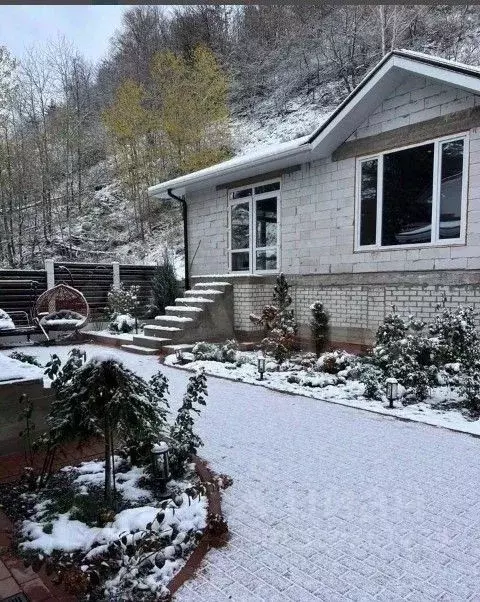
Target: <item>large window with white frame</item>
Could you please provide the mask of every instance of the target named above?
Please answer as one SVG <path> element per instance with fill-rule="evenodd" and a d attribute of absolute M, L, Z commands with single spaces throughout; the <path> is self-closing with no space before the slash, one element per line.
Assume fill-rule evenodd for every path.
<path fill-rule="evenodd" d="M 280 181 L 276 180 L 231 190 L 228 194 L 229 200 L 229 262 L 231 272 L 276 272 L 279 267 L 279 215 Z"/>
<path fill-rule="evenodd" d="M 453 137 L 438 139 L 430 142 L 386 152 L 357 160 L 356 246 L 357 250 L 417 245 L 424 246 L 464 242 L 467 187 L 468 143 L 467 134 Z"/>

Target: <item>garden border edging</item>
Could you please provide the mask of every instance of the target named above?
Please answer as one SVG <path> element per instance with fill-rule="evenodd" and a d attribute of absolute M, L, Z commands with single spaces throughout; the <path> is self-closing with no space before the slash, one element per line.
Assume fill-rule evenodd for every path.
<path fill-rule="evenodd" d="M 207 516 L 207 524 L 204 532 L 195 548 L 179 572 L 172 578 L 167 587 L 170 593 L 168 600 L 178 591 L 183 584 L 194 577 L 196 572 L 200 567 L 202 562 L 209 550 L 213 547 L 217 548 L 222 547 L 228 542 L 229 536 L 228 525 L 222 514 L 220 486 L 217 480 L 217 476 L 211 469 L 206 461 L 197 456 L 193 456 L 193 460 L 197 474 L 205 487 L 208 501 Z"/>
<path fill-rule="evenodd" d="M 211 378 L 215 378 L 231 382 L 237 382 L 242 384 L 263 387 L 270 390 L 287 395 L 296 397 L 296 396 L 316 401 L 328 403 L 356 410 L 364 411 L 384 417 L 395 419 L 400 421 L 433 427 L 468 436 L 473 438 L 480 439 L 480 434 L 471 432 L 446 425 L 435 424 L 425 420 L 417 420 L 411 417 L 401 416 L 391 412 L 388 408 L 384 408 L 384 412 L 377 409 L 355 405 L 331 399 L 322 399 L 284 390 L 274 386 L 265 386 L 266 381 L 258 382 L 247 382 L 237 379 L 221 375 L 212 374 L 205 371 L 206 375 Z M 164 363 L 165 356 L 161 356 L 161 364 L 167 367 L 192 373 L 194 369 L 183 366 L 172 365 Z"/>

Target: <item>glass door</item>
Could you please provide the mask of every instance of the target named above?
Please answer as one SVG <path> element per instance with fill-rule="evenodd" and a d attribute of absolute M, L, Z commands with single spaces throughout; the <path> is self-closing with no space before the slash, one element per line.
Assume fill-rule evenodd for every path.
<path fill-rule="evenodd" d="M 229 193 L 230 204 L 229 213 L 230 271 L 235 272 L 261 273 L 278 271 L 278 248 L 279 232 L 278 207 L 280 183 L 278 181 L 253 187 L 234 190 Z"/>
<path fill-rule="evenodd" d="M 245 200 L 247 201 L 237 202 L 230 207 L 230 239 L 231 243 L 230 260 L 230 270 L 236 272 L 249 272 L 251 267 L 250 248 L 251 236 L 250 234 L 251 226 L 250 222 L 251 218 L 251 200 Z"/>

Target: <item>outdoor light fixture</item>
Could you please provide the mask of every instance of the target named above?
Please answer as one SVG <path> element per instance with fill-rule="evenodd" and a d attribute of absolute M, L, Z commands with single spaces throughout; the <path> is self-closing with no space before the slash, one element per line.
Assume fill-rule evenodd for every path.
<path fill-rule="evenodd" d="M 260 353 L 257 357 L 257 365 L 258 371 L 260 375 L 260 380 L 263 380 L 263 375 L 265 371 L 265 357 L 261 354 Z"/>
<path fill-rule="evenodd" d="M 393 378 L 388 378 L 386 381 L 386 394 L 389 401 L 389 408 L 392 409 L 394 408 L 393 401 L 398 398 L 398 383 L 397 379 Z"/>
<path fill-rule="evenodd" d="M 161 442 L 154 444 L 152 448 L 152 463 L 154 475 L 160 484 L 162 490 L 164 490 L 167 482 L 170 476 L 169 459 L 168 453 L 170 448 L 166 442 L 162 441 Z"/>
<path fill-rule="evenodd" d="M 182 350 L 177 350 L 176 353 L 176 357 L 177 363 L 182 365 L 184 362 L 184 358 Z"/>

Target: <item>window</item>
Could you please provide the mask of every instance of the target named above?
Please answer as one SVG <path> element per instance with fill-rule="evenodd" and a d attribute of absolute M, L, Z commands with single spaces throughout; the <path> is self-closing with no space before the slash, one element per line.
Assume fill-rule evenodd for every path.
<path fill-rule="evenodd" d="M 280 182 L 276 181 L 261 184 L 253 188 L 245 188 L 229 192 L 230 205 L 229 209 L 230 221 L 229 229 L 230 249 L 230 269 L 234 272 L 261 272 L 276 271 L 278 267 L 278 209 Z"/>
<path fill-rule="evenodd" d="M 448 140 L 442 140 L 385 153 L 358 162 L 357 248 L 371 248 L 437 244 L 445 240 L 460 242 L 464 234 L 464 219 L 466 187 L 466 136 Z"/>

